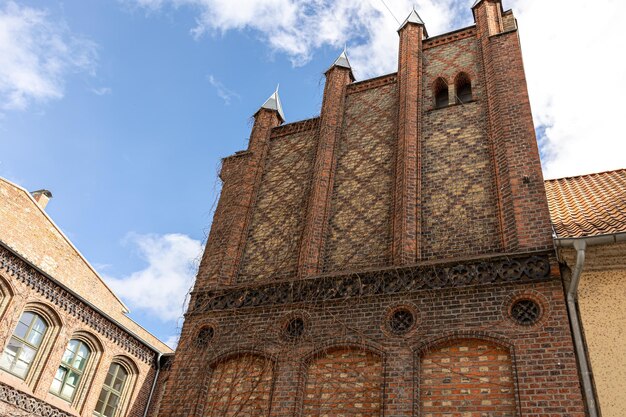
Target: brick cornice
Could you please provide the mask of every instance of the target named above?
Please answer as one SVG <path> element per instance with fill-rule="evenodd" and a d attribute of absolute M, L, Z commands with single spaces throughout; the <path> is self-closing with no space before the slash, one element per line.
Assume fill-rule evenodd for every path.
<path fill-rule="evenodd" d="M 54 282 L 49 278 L 3 245 L 0 245 L 0 269 L 5 271 L 14 278 L 31 288 L 43 296 L 59 308 L 77 318 L 91 328 L 123 348 L 134 357 L 153 365 L 156 354 L 150 349 L 119 326 L 112 322 L 102 314 Z"/>

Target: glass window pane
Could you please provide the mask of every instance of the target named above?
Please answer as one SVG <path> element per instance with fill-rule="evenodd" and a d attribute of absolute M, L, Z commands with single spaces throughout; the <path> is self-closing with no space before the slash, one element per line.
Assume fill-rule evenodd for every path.
<path fill-rule="evenodd" d="M 26 325 L 26 327 L 29 327 L 34 318 L 34 314 L 30 312 L 24 312 L 20 318 L 20 322 Z"/>
<path fill-rule="evenodd" d="M 11 370 L 15 375 L 23 379 L 26 375 L 28 370 L 29 364 L 24 362 L 20 360 L 18 360 L 18 361 L 14 363 L 13 367 Z"/>
<path fill-rule="evenodd" d="M 19 359 L 29 364 L 31 363 L 35 356 L 36 352 L 35 350 L 23 344 L 21 350 L 19 354 Z"/>
<path fill-rule="evenodd" d="M 105 385 L 110 387 L 118 365 L 116 364 L 112 364 L 110 367 L 104 382 Z"/>
<path fill-rule="evenodd" d="M 115 408 L 107 404 L 107 405 L 103 414 L 106 417 L 113 417 L 115 410 Z"/>
<path fill-rule="evenodd" d="M 62 386 L 62 381 L 58 380 L 55 376 L 55 380 L 54 378 L 51 385 L 50 391 L 56 394 L 57 394 L 60 392 L 61 384 Z"/>
<path fill-rule="evenodd" d="M 73 339 L 68 342 L 67 350 L 68 350 L 73 353 L 76 352 L 79 341 L 74 339 Z"/>
<path fill-rule="evenodd" d="M 68 384 L 72 386 L 74 386 L 78 385 L 78 380 L 79 382 L 80 375 L 76 373 L 73 371 L 69 371 L 69 373 L 66 379 L 66 384 Z"/>
<path fill-rule="evenodd" d="M 65 398 L 68 399 L 72 399 L 75 390 L 75 386 L 68 385 L 67 382 L 63 387 L 62 391 L 60 395 Z"/>
<path fill-rule="evenodd" d="M 34 329 L 31 329 L 31 330 L 26 336 L 25 340 L 32 345 L 38 347 L 43 337 L 43 333 L 40 333 Z"/>
<path fill-rule="evenodd" d="M 15 332 L 14 330 L 14 335 L 18 337 L 23 339 L 24 338 L 26 334 L 28 329 L 28 325 L 23 323 L 20 321 L 16 327 Z"/>
<path fill-rule="evenodd" d="M 99 399 L 95 408 L 95 412 L 102 414 L 104 406 L 104 401 L 100 399 Z M 102 398 L 102 394 L 103 392 L 106 396 L 106 391 L 102 391 L 101 396 Z"/>
<path fill-rule="evenodd" d="M 32 329 L 40 333 L 44 333 L 46 331 L 47 327 L 47 326 L 44 320 L 38 316 L 36 316 Z"/>
<path fill-rule="evenodd" d="M 67 364 L 71 364 L 72 357 L 73 355 L 72 351 L 69 350 L 69 346 L 65 351 L 62 358 L 62 362 L 66 363 Z"/>
<path fill-rule="evenodd" d="M 15 356 L 15 352 L 9 352 L 5 350 L 2 355 L 0 359 L 0 367 L 4 369 L 10 369 L 11 363 L 12 363 Z"/>
<path fill-rule="evenodd" d="M 115 391 L 121 392 L 123 388 L 124 382 L 124 380 L 125 379 L 117 377 L 119 378 L 116 378 L 114 383 L 112 387 Z"/>

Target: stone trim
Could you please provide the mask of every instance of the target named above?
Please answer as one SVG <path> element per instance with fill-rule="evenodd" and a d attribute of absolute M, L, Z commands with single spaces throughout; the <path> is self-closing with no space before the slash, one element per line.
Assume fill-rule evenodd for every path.
<path fill-rule="evenodd" d="M 150 349 L 128 334 L 125 330 L 113 323 L 106 317 L 55 283 L 46 276 L 8 249 L 0 245 L 0 268 L 19 281 L 25 284 L 43 296 L 55 305 L 83 322 L 90 328 L 111 340 L 139 359 L 154 366 L 155 353 Z"/>
<path fill-rule="evenodd" d="M 43 417 L 75 417 L 72 415 L 62 411 L 52 406 L 47 403 L 20 391 L 3 383 L 0 383 L 0 400 L 17 408 L 31 414 Z"/>
<path fill-rule="evenodd" d="M 319 302 L 369 296 L 388 295 L 446 288 L 453 288 L 500 283 L 514 283 L 540 281 L 549 279 L 551 268 L 550 259 L 547 253 L 527 255 L 504 256 L 472 261 L 376 270 L 287 282 L 281 282 L 263 285 L 202 292 L 196 294 L 194 305 L 190 307 L 188 314 L 203 313 L 211 311 L 312 302 Z"/>

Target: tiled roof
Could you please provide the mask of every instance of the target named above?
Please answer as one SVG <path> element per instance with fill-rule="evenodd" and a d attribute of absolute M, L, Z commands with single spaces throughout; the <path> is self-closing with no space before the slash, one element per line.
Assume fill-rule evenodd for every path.
<path fill-rule="evenodd" d="M 552 222 L 555 232 L 559 238 L 565 238 L 594 236 L 622 232 L 626 232 L 626 169 L 550 180 L 545 180 L 545 185 Z"/>

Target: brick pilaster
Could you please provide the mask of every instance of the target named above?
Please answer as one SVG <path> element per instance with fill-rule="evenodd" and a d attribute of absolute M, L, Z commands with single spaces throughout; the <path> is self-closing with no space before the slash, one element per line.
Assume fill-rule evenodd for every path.
<path fill-rule="evenodd" d="M 195 290 L 199 290 L 215 283 L 224 284 L 229 284 L 234 281 L 239 265 L 242 256 L 247 228 L 260 182 L 269 145 L 269 140 L 272 129 L 281 124 L 281 119 L 277 111 L 261 108 L 255 115 L 247 152 L 225 159 L 223 163 L 220 175 L 223 181 L 221 196 L 214 216 L 214 220 L 197 277 Z"/>
<path fill-rule="evenodd" d="M 499 0 L 483 0 L 474 9 L 482 61 L 484 67 L 488 116 L 488 127 L 493 149 L 503 248 L 508 252 L 551 248 L 550 220 L 538 149 L 529 101 L 517 30 L 503 31 L 501 4 Z"/>
<path fill-rule="evenodd" d="M 326 73 L 326 81 L 320 119 L 320 125 L 318 145 L 313 173 L 313 177 L 307 211 L 306 221 L 299 258 L 298 269 L 298 275 L 301 277 L 314 275 L 320 271 L 323 243 L 326 229 L 332 191 L 336 156 L 336 144 L 339 139 L 343 120 L 344 106 L 347 86 L 353 79 L 351 69 L 334 65 Z"/>
<path fill-rule="evenodd" d="M 398 141 L 396 159 L 393 226 L 393 263 L 398 265 L 416 262 L 419 258 L 420 249 L 419 238 L 421 230 L 419 218 L 419 188 L 420 180 L 419 157 L 419 147 L 421 127 L 420 121 L 422 108 L 421 92 L 422 76 L 422 52 L 423 26 L 412 23 L 408 23 L 399 30 L 400 39 L 398 69 L 398 101 L 399 105 L 398 120 Z"/>

